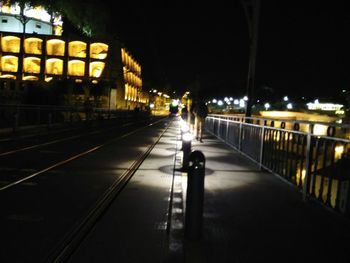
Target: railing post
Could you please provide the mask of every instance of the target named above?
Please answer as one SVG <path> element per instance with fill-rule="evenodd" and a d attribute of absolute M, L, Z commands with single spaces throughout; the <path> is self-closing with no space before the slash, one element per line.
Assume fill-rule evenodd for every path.
<path fill-rule="evenodd" d="M 239 134 L 238 149 L 240 151 L 242 151 L 242 143 L 243 129 L 242 124 L 243 126 L 242 122 L 240 122 L 239 127 Z"/>
<path fill-rule="evenodd" d="M 218 118 L 218 134 L 217 134 L 219 138 L 221 137 L 220 134 L 220 124 L 221 120 L 222 119 Z"/>
<path fill-rule="evenodd" d="M 313 125 L 311 124 L 309 124 L 309 128 L 307 136 L 306 154 L 305 167 L 305 174 L 303 188 L 303 200 L 306 201 L 307 199 L 308 192 L 310 179 L 311 174 L 311 170 L 312 152 L 312 143 Z"/>
<path fill-rule="evenodd" d="M 260 170 L 262 169 L 263 158 L 264 144 L 265 130 L 265 126 L 262 126 L 261 135 L 260 150 L 259 162 Z"/>
<path fill-rule="evenodd" d="M 189 240 L 197 241 L 201 238 L 202 234 L 203 209 L 204 193 L 205 164 L 205 157 L 201 151 L 193 151 L 190 155 L 190 161 L 191 165 L 188 171 L 187 185 L 186 200 L 185 223 L 185 238 Z"/>
<path fill-rule="evenodd" d="M 229 125 L 229 121 L 227 118 L 226 121 L 226 125 L 227 123 L 226 128 L 226 136 L 225 141 L 227 144 L 228 138 Z"/>

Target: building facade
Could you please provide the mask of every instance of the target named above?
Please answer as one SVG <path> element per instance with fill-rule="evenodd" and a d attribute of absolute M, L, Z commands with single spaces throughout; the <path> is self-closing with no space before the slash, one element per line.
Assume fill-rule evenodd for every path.
<path fill-rule="evenodd" d="M 62 37 L 62 24 L 58 15 L 50 15 L 41 7 L 31 8 L 27 5 L 24 14 L 29 14 L 25 27 L 17 16 L 21 13 L 17 4 L 9 7 L 0 4 L 0 94 L 5 93 L 9 90 L 20 91 L 25 95 L 28 86 L 41 85 L 49 88 L 53 85 L 64 85 L 68 87 L 61 87 L 61 91 L 66 93 L 63 104 L 69 105 L 82 103 L 89 100 L 99 107 L 114 109 L 131 109 L 142 106 L 148 103 L 147 94 L 142 91 L 141 67 L 128 50 L 117 40 L 106 42 L 80 36 L 76 37 Z M 35 26 L 40 24 L 40 28 Z"/>

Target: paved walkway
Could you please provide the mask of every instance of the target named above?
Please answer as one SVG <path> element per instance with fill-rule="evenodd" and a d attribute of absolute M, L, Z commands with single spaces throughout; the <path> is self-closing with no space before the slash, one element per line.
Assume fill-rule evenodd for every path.
<path fill-rule="evenodd" d="M 206 157 L 205 198 L 204 205 L 203 238 L 201 242 L 186 242 L 185 250 L 186 262 L 231 262 L 325 262 L 340 263 L 350 262 L 350 220 L 329 211 L 317 204 L 310 202 L 303 202 L 301 193 L 294 187 L 284 182 L 272 174 L 260 171 L 256 165 L 212 136 L 207 134 L 204 139 L 204 143 L 193 143 L 193 149 L 202 151 Z"/>
<path fill-rule="evenodd" d="M 231 263 L 260 262 L 314 262 L 341 263 L 350 262 L 350 220 L 333 213 L 314 203 L 302 201 L 300 191 L 271 174 L 262 172 L 250 161 L 212 136 L 206 133 L 203 143 L 193 142 L 193 149 L 202 151 L 206 157 L 205 191 L 202 241 L 196 242 L 183 240 L 183 221 L 187 174 L 173 169 L 181 167 L 181 157 L 178 121 L 174 121 L 170 128 L 142 165 L 118 199 L 114 202 L 95 228 L 69 262 L 157 262 L 216 263 L 227 262 Z M 170 218 L 168 214 L 169 209 L 169 201 L 173 201 Z"/>

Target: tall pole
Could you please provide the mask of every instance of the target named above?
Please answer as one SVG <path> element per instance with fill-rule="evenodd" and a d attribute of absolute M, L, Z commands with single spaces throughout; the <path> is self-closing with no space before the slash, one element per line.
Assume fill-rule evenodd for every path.
<path fill-rule="evenodd" d="M 250 54 L 248 67 L 247 88 L 247 94 L 248 100 L 247 102 L 245 116 L 250 117 L 252 112 L 252 108 L 254 101 L 255 74 L 256 60 L 256 56 L 258 36 L 258 30 L 260 11 L 260 0 L 241 0 L 245 13 L 248 25 L 249 32 L 250 50 Z"/>

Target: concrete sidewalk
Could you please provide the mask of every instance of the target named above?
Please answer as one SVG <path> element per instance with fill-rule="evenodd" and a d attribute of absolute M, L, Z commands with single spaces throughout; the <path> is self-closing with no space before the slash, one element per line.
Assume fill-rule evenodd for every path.
<path fill-rule="evenodd" d="M 98 263 L 121 262 L 165 262 L 169 256 L 169 241 L 168 236 L 169 208 L 171 197 L 171 192 L 173 181 L 174 163 L 177 144 L 180 131 L 178 125 L 178 121 L 175 119 L 156 145 L 117 198 L 112 203 L 77 250 L 70 259 L 69 262 L 94 262 Z M 172 253 L 172 259 L 178 256 Z M 174 250 L 181 252 L 178 247 Z"/>
<path fill-rule="evenodd" d="M 281 180 L 272 174 L 260 171 L 256 165 L 211 135 L 206 135 L 203 143 L 193 142 L 193 149 L 202 151 L 206 157 L 205 197 L 204 204 L 203 239 L 199 242 L 185 242 L 185 250 L 186 262 L 238 262 L 324 262 L 341 263 L 350 262 L 350 220 L 327 210 L 319 205 L 311 202 L 303 202 L 301 193 L 294 187 Z"/>
<path fill-rule="evenodd" d="M 314 262 L 341 263 L 350 262 L 350 221 L 314 203 L 302 201 L 302 195 L 297 189 L 269 173 L 260 171 L 256 165 L 214 137 L 206 134 L 203 143 L 193 141 L 193 150 L 201 150 L 206 157 L 206 169 L 203 226 L 203 236 L 200 242 L 188 241 L 184 239 L 184 212 L 187 174 L 175 169 L 181 167 L 181 142 L 179 132 L 179 124 L 177 118 L 120 195 L 110 207 L 69 262 L 172 262 L 200 263 L 289 262 Z"/>

